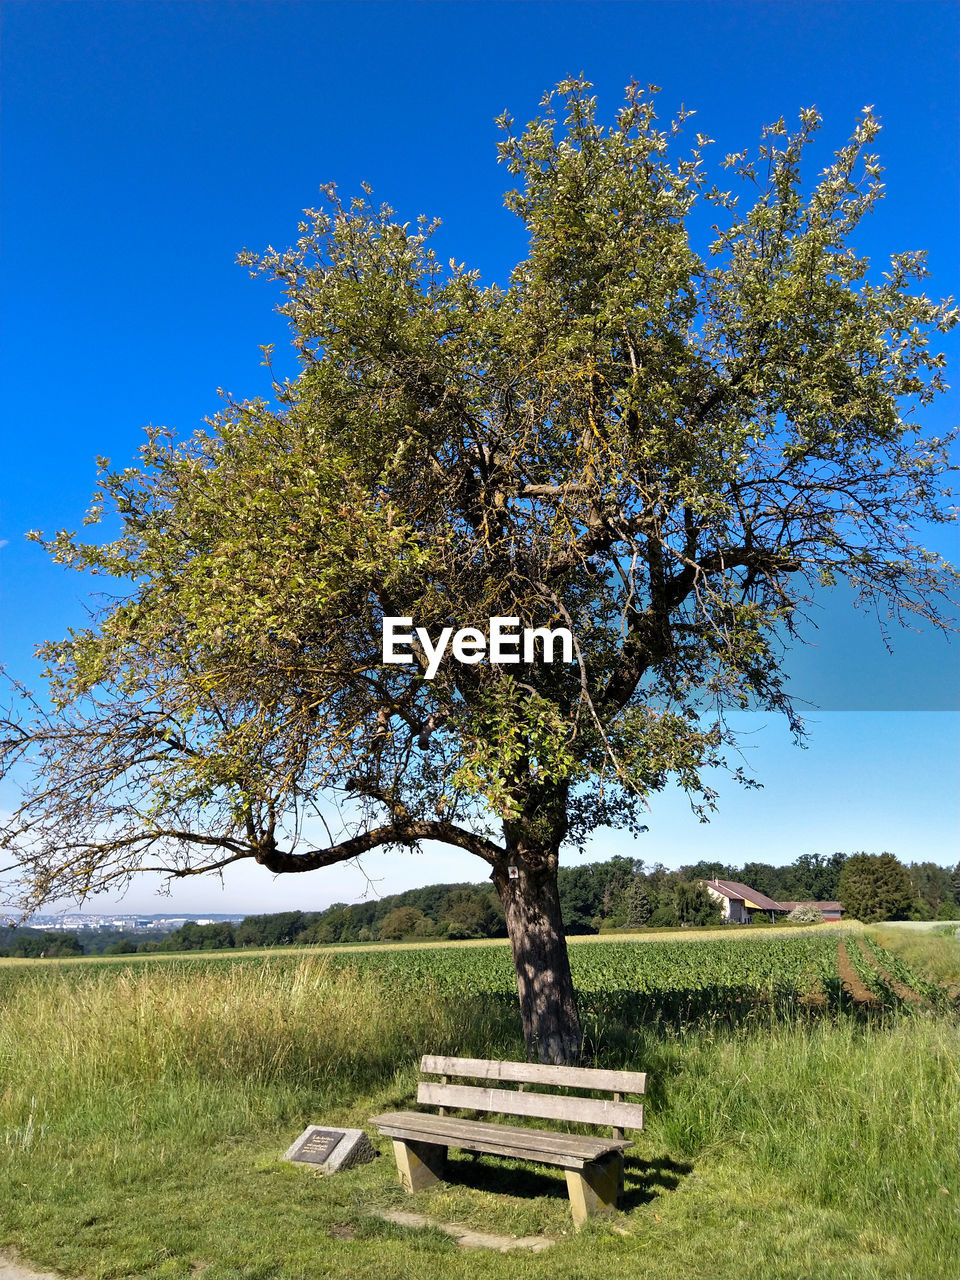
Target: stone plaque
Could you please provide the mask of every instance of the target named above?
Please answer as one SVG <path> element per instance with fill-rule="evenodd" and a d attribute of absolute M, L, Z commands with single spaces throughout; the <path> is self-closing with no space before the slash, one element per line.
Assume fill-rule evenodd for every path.
<path fill-rule="evenodd" d="M 358 1129 L 332 1129 L 310 1124 L 285 1153 L 284 1159 L 316 1166 L 320 1172 L 331 1174 L 374 1159 L 377 1154 L 365 1133 Z"/>
<path fill-rule="evenodd" d="M 343 1132 L 315 1127 L 310 1127 L 306 1132 L 306 1136 L 300 1141 L 294 1158 L 298 1161 L 320 1164 L 325 1163 L 343 1136 Z"/>

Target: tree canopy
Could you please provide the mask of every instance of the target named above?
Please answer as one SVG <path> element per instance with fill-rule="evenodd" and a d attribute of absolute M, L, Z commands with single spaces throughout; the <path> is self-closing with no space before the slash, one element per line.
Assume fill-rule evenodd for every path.
<path fill-rule="evenodd" d="M 909 918 L 916 896 L 909 873 L 891 853 L 875 855 L 859 853 L 852 855 L 845 863 L 839 880 L 839 898 L 847 915 L 866 923 Z"/>
<path fill-rule="evenodd" d="M 251 858 L 273 873 L 312 871 L 369 851 L 437 839 L 486 861 L 508 917 L 530 1050 L 559 1061 L 577 1052 L 579 1036 L 556 889 L 557 856 L 601 826 L 640 830 L 649 796 L 675 777 L 705 817 L 716 799 L 703 770 L 724 763 L 731 707 L 782 711 L 800 733 L 780 665 L 814 591 L 843 582 L 884 615 L 940 624 L 956 571 L 920 544 L 918 528 L 951 519 L 943 487 L 950 442 L 923 436 L 920 412 L 942 386 L 943 357 L 929 344 L 958 314 L 920 291 L 925 255 L 898 253 L 874 281 L 851 238 L 882 192 L 871 109 L 813 182 L 802 171 L 821 119 L 807 108 L 792 133 L 782 120 L 765 128 L 759 149 L 726 156 L 729 191 L 709 177 L 706 136 L 675 156 L 688 112 L 661 128 L 653 89 L 632 84 L 611 128 L 601 126 L 587 83 L 567 80 L 544 99 L 542 116 L 517 133 L 504 115 L 499 157 L 518 184 L 505 198 L 528 232 L 529 254 L 500 285 L 433 251 L 434 222 L 400 223 L 391 208 L 324 188 L 324 207 L 305 212 L 294 247 L 240 259 L 280 284 L 301 367 L 295 379 L 273 381 L 271 399 L 230 401 L 189 441 L 150 429 L 138 466 L 113 471 L 106 460 L 88 522 L 118 515 L 120 536 L 93 543 L 65 530 L 45 543 L 58 561 L 122 584 L 88 628 L 45 647 L 52 706 L 9 719 L 5 769 L 28 757 L 37 773 L 5 834 L 27 903 L 118 888 L 144 868 L 187 877 Z M 572 631 L 575 662 L 443 663 L 430 680 L 422 645 L 407 666 L 381 662 L 382 619 L 407 616 L 429 631 L 484 625 L 493 616 Z M 702 235 L 704 205 L 718 222 Z"/>

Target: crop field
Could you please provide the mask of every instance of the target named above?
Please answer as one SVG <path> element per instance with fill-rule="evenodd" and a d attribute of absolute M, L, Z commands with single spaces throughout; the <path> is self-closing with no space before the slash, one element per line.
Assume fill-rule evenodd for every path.
<path fill-rule="evenodd" d="M 384 1158 L 328 1180 L 281 1161 L 280 1155 L 308 1123 L 367 1128 L 371 1114 L 413 1105 L 420 1054 L 523 1058 L 510 951 L 495 945 L 132 958 L 121 961 L 7 962 L 0 969 L 0 1184 L 5 1188 L 0 1243 L 39 1266 L 88 1280 L 299 1280 L 512 1279 L 761 1280 L 926 1280 L 958 1273 L 960 1166 L 955 1140 L 960 1121 L 955 964 L 946 938 L 900 943 L 894 934 L 820 929 L 784 935 L 740 932 L 723 937 L 575 942 L 569 947 L 589 1053 L 596 1065 L 648 1071 L 647 1122 L 629 1155 L 622 1214 L 573 1234 L 562 1172 L 492 1157 L 454 1156 L 444 1183 L 408 1198 L 399 1186 L 389 1145 L 372 1134 Z M 376 1216 L 399 1209 L 498 1235 L 545 1238 L 545 1253 L 465 1251 L 435 1227 L 405 1228 Z"/>
<path fill-rule="evenodd" d="M 746 936 L 698 941 L 595 942 L 570 944 L 571 965 L 585 1022 L 600 1022 L 615 1015 L 634 1024 L 659 1020 L 674 1024 L 701 1019 L 718 1020 L 815 1009 L 834 1014 L 891 1011 L 947 1010 L 954 1004 L 950 993 L 865 936 L 820 932 L 789 937 Z M 332 963 L 348 964 L 362 972 L 376 972 L 380 981 L 401 989 L 428 983 L 436 989 L 459 997 L 484 996 L 515 1000 L 515 976 L 507 948 L 464 949 L 447 947 L 431 949 L 329 953 Z"/>

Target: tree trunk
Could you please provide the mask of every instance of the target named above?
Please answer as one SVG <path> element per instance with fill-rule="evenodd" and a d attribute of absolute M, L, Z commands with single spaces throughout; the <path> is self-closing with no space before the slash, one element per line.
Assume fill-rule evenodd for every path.
<path fill-rule="evenodd" d="M 582 1043 L 582 1035 L 561 915 L 557 879 L 556 854 L 527 860 L 518 849 L 495 867 L 492 877 L 503 905 L 515 966 L 527 1057 L 560 1066 L 579 1061 Z M 515 868 L 516 876 L 511 878 L 511 868 Z"/>

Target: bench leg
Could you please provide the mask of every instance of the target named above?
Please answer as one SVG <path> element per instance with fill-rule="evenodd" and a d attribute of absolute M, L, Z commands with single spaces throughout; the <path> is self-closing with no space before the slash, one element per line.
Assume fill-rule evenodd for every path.
<path fill-rule="evenodd" d="M 622 1153 L 615 1153 L 607 1157 L 587 1165 L 581 1170 L 566 1170 L 566 1177 L 574 1224 L 579 1228 L 591 1215 L 610 1214 L 616 1212 L 620 1190 L 623 1184 L 624 1159 Z"/>
<path fill-rule="evenodd" d="M 400 1179 L 407 1193 L 413 1193 L 438 1181 L 444 1172 L 447 1150 L 445 1146 L 419 1142 L 394 1139 L 393 1146 Z"/>

